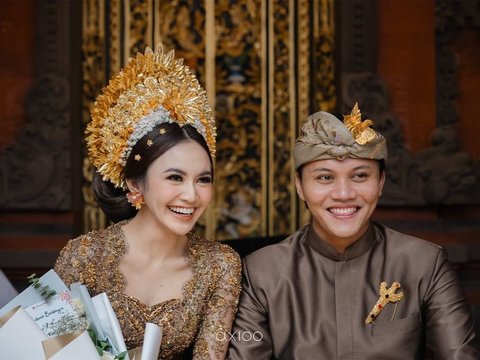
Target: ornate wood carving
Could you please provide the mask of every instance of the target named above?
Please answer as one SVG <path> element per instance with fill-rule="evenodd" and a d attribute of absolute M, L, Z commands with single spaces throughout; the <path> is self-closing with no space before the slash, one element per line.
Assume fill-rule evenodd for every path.
<path fill-rule="evenodd" d="M 38 27 L 36 42 L 36 78 L 26 99 L 27 121 L 14 143 L 8 146 L 0 155 L 0 207 L 8 210 L 31 209 L 69 210 L 72 206 L 71 171 L 71 153 L 69 143 L 71 134 L 70 115 L 70 61 L 69 32 L 70 3 L 61 1 L 44 1 L 37 7 Z"/>
<path fill-rule="evenodd" d="M 150 38 L 161 40 L 168 49 L 173 49 L 195 72 L 201 83 L 213 94 L 218 128 L 214 210 L 215 214 L 207 214 L 207 221 L 200 222 L 200 229 L 215 234 L 218 240 L 289 233 L 298 227 L 298 210 L 291 153 L 299 121 L 307 116 L 314 100 L 331 107 L 335 102 L 335 91 L 333 70 L 333 0 L 304 0 L 192 1 L 128 0 L 120 9 L 117 0 L 104 3 L 97 0 L 90 0 L 86 3 L 87 13 L 85 48 L 93 51 L 86 54 L 85 66 L 88 77 L 84 80 L 90 90 L 86 104 L 91 104 L 94 91 L 117 64 L 116 57 L 118 50 L 130 55 L 143 48 Z M 89 223 L 100 225 L 101 221 L 93 207 L 88 207 Z M 310 77 L 317 73 L 325 88 L 311 86 Z M 315 37 L 313 37 L 311 9 L 315 9 Z M 321 71 L 311 71 L 312 64 L 321 67 Z M 98 65 L 106 63 L 108 69 L 102 70 Z M 86 196 L 90 199 L 91 193 L 84 187 Z M 91 36 L 96 29 L 101 36 Z M 87 186 L 90 172 L 86 171 Z M 105 39 L 103 26 L 108 30 Z"/>
<path fill-rule="evenodd" d="M 219 239 L 243 237 L 261 235 L 262 225 L 261 213 L 262 201 L 262 178 L 261 161 L 265 161 L 262 157 L 262 132 L 266 130 L 261 124 L 266 120 L 262 118 L 262 67 L 261 56 L 263 48 L 261 37 L 264 30 L 261 26 L 262 7 L 260 0 L 246 2 L 238 1 L 220 1 L 215 5 L 217 34 L 216 73 L 216 116 L 218 128 L 217 149 L 217 181 L 216 185 L 217 235 Z"/>
<path fill-rule="evenodd" d="M 343 33 L 341 45 L 342 81 L 340 113 L 346 113 L 357 100 L 361 104 L 365 116 L 376 120 L 376 127 L 386 135 L 389 147 L 388 178 L 381 203 L 385 205 L 461 204 L 478 203 L 480 199 L 480 189 L 476 186 L 480 172 L 479 163 L 475 164 L 469 154 L 461 150 L 460 142 L 455 124 L 460 120 L 455 108 L 454 99 L 458 96 L 455 76 L 456 68 L 452 47 L 453 33 L 467 22 L 468 17 L 478 28 L 479 11 L 468 11 L 471 4 L 445 0 L 436 2 L 437 35 L 437 127 L 431 136 L 431 147 L 414 155 L 407 150 L 402 137 L 398 119 L 390 111 L 388 91 L 376 72 L 375 60 L 365 62 L 366 54 L 375 54 L 375 42 L 364 36 L 362 27 L 350 27 L 349 20 L 362 19 L 371 15 L 371 9 L 367 8 L 374 2 L 354 2 L 354 6 L 340 8 L 343 27 Z M 372 28 L 374 23 L 362 20 Z M 360 61 L 352 61 L 351 57 L 359 57 Z M 359 39 L 364 39 L 360 44 Z"/>
<path fill-rule="evenodd" d="M 268 132 L 269 136 L 269 145 L 270 156 L 268 169 L 269 177 L 268 195 L 269 199 L 268 207 L 270 211 L 269 216 L 269 235 L 290 233 L 295 226 L 295 218 L 290 215 L 290 211 L 296 207 L 291 198 L 292 185 L 294 181 L 294 175 L 292 171 L 291 154 L 296 132 L 296 123 L 291 123 L 291 116 L 295 117 L 296 111 L 294 106 L 296 94 L 295 90 L 295 76 L 293 64 L 295 51 L 295 44 L 292 36 L 295 32 L 293 20 L 295 12 L 292 1 L 272 1 L 271 15 L 269 21 L 273 21 L 271 38 L 273 42 L 269 55 L 272 59 L 271 63 L 273 66 L 270 70 L 270 94 L 272 107 Z"/>
<path fill-rule="evenodd" d="M 460 119 L 455 102 L 459 95 L 457 79 L 458 64 L 455 60 L 455 56 L 453 48 L 455 36 L 458 32 L 470 27 L 480 33 L 480 0 L 458 1 L 439 0 L 435 2 L 436 8 L 436 59 L 437 67 L 436 71 L 437 85 L 437 128 L 431 136 L 432 147 L 419 154 L 419 162 L 423 164 L 422 173 L 427 185 L 424 190 L 424 197 L 430 203 L 480 203 L 480 189 L 478 185 L 480 178 L 480 162 L 474 162 L 471 155 L 462 150 L 461 143 L 456 125 L 459 121 L 469 121 L 469 119 Z M 448 163 L 448 169 L 444 165 Z"/>
<path fill-rule="evenodd" d="M 104 22 L 105 10 L 105 2 L 100 0 L 88 0 L 83 3 L 82 12 L 83 10 L 83 54 L 84 58 L 83 63 L 83 80 L 82 105 L 83 109 L 82 114 L 82 121 L 85 126 L 90 118 L 90 109 L 94 102 L 95 98 L 101 89 L 106 83 L 107 70 L 106 61 L 106 57 L 104 52 L 105 30 Z M 86 149 L 84 149 L 83 175 L 84 181 L 82 189 L 84 200 L 84 233 L 93 229 L 104 228 L 107 224 L 107 220 L 105 215 L 95 202 L 91 188 L 92 176 L 94 170 L 86 154 Z M 113 49 L 117 48 L 113 45 Z"/>
<path fill-rule="evenodd" d="M 315 0 L 313 11 L 313 34 L 312 38 L 313 42 L 311 46 L 313 52 L 312 65 L 312 76 L 314 77 L 311 82 L 312 90 L 312 96 L 310 113 L 321 110 L 330 112 L 335 110 L 337 102 L 337 98 L 336 93 L 337 87 L 335 83 L 335 59 L 334 55 L 335 47 L 335 21 L 334 0 Z M 304 46 L 303 41 L 299 41 L 299 46 Z M 301 13 L 298 18 L 301 18 Z"/>

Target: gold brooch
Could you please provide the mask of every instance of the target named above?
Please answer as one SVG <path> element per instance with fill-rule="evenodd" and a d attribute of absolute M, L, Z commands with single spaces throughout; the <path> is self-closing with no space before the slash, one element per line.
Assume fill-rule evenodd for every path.
<path fill-rule="evenodd" d="M 159 133 L 161 135 L 165 134 L 166 132 L 167 131 L 163 128 L 160 128 Z"/>
<path fill-rule="evenodd" d="M 399 301 L 403 298 L 403 292 L 395 293 L 397 289 L 401 287 L 400 283 L 394 281 L 391 287 L 387 289 L 387 283 L 383 281 L 380 285 L 380 291 L 379 289 L 380 296 L 378 300 L 365 320 L 365 324 L 369 324 L 373 322 L 378 316 L 383 309 L 389 302 L 393 303 L 397 303 Z M 392 317 L 393 320 L 395 312 Z"/>
<path fill-rule="evenodd" d="M 134 158 L 136 161 L 140 161 L 141 159 L 141 155 L 137 154 L 134 156 Z"/>
<path fill-rule="evenodd" d="M 372 120 L 367 120 L 361 121 L 361 113 L 358 107 L 358 103 L 357 102 L 349 115 L 344 115 L 344 123 L 347 128 L 351 133 L 355 141 L 356 142 L 361 145 L 364 145 L 372 141 L 376 138 L 377 134 L 370 126 L 374 124 Z"/>

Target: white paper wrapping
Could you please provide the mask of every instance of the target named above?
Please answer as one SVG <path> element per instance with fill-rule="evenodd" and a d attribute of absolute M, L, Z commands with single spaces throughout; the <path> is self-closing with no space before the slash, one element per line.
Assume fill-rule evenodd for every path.
<path fill-rule="evenodd" d="M 39 291 L 31 285 L 7 304 L 0 310 L 0 316 L 2 316 L 9 311 L 15 307 L 19 305 L 24 308 L 44 301 L 44 298 L 40 295 Z M 43 284 L 48 285 L 51 290 L 54 290 L 58 293 L 69 290 L 53 269 L 51 269 L 40 278 L 40 282 Z"/>
<path fill-rule="evenodd" d="M 123 337 L 119 322 L 108 298 L 105 293 L 102 293 L 92 298 L 93 305 L 102 329 L 103 334 L 109 339 L 109 341 L 113 348 L 113 353 L 117 354 L 126 351 L 126 346 Z"/>
<path fill-rule="evenodd" d="M 8 360 L 45 360 L 41 341 L 47 338 L 47 337 L 24 310 L 19 306 L 12 309 L 0 319 L 0 350 L 1 358 L 4 359 L 4 355 L 8 354 Z"/>
<path fill-rule="evenodd" d="M 163 328 L 152 323 L 146 323 L 145 333 L 143 346 L 141 356 L 141 360 L 157 360 L 161 344 L 162 337 L 163 333 Z"/>
<path fill-rule="evenodd" d="M 85 331 L 75 334 L 68 334 L 59 336 L 45 340 L 42 344 L 46 355 L 46 360 L 99 360 L 100 357 L 87 332 Z"/>

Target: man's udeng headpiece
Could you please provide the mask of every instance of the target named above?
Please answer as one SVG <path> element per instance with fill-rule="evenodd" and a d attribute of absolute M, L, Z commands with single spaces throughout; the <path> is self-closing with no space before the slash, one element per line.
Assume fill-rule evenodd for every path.
<path fill-rule="evenodd" d="M 205 91 L 189 68 L 183 65 L 183 59 L 175 59 L 173 50 L 165 54 L 160 43 L 154 52 L 148 47 L 144 54 L 137 54 L 109 83 L 98 97 L 91 111 L 91 120 L 86 129 L 88 153 L 91 161 L 104 180 L 110 181 L 117 187 L 126 188 L 123 169 L 134 145 L 158 124 L 165 123 L 176 123 L 182 126 L 188 124 L 194 127 L 205 139 L 212 156 L 215 156 L 215 147 L 216 127 L 212 112 L 208 104 Z"/>
<path fill-rule="evenodd" d="M 295 169 L 303 165 L 316 160 L 333 159 L 342 160 L 348 157 L 381 160 L 387 160 L 387 151 L 386 140 L 381 134 L 369 127 L 374 123 L 370 120 L 361 121 L 361 113 L 356 103 L 350 115 L 345 115 L 343 122 L 330 113 L 324 112 L 318 112 L 311 115 L 307 118 L 302 127 L 301 133 L 296 142 L 294 152 Z"/>

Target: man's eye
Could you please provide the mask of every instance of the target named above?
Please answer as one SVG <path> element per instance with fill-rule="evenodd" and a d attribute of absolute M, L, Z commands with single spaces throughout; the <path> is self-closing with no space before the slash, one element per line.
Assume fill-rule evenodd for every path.
<path fill-rule="evenodd" d="M 167 177 L 167 179 L 172 181 L 179 182 L 180 182 L 184 179 L 179 175 L 171 175 Z"/>
<path fill-rule="evenodd" d="M 366 179 L 367 177 L 368 179 L 368 174 L 366 173 L 356 173 L 358 174 L 354 174 L 353 179 L 362 180 Z"/>

